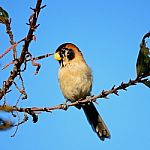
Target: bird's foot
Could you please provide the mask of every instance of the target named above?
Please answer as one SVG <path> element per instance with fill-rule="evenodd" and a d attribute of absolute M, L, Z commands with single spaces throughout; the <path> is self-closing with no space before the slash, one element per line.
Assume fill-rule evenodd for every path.
<path fill-rule="evenodd" d="M 65 110 L 67 110 L 69 106 L 68 105 L 68 100 L 67 100 L 62 104 L 62 108 Z"/>
<path fill-rule="evenodd" d="M 90 95 L 92 96 L 86 96 L 87 103 L 89 104 L 93 101 L 92 100 L 91 98 L 95 95 Z"/>

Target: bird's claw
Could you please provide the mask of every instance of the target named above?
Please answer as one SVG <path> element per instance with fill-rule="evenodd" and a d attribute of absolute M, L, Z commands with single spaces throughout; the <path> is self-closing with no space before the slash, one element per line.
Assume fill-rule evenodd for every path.
<path fill-rule="evenodd" d="M 91 96 L 92 98 L 93 96 L 94 95 L 90 96 L 86 96 L 86 100 L 88 101 L 88 104 L 92 102 Z"/>
<path fill-rule="evenodd" d="M 67 100 L 62 104 L 62 108 L 65 110 L 67 110 L 69 106 L 68 106 L 67 102 L 69 101 Z"/>

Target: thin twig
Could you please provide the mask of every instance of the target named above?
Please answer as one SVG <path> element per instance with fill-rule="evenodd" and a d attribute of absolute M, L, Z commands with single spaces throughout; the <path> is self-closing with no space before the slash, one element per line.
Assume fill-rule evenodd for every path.
<path fill-rule="evenodd" d="M 20 117 L 18 113 L 17 112 L 18 119 L 18 123 L 13 125 L 12 126 L 12 127 L 16 127 L 16 129 L 14 133 L 11 137 L 14 137 L 16 134 L 19 128 L 19 126 L 23 124 L 28 121 L 28 117 L 26 113 L 24 113 L 24 117 L 22 121 L 20 121 Z"/>
<path fill-rule="evenodd" d="M 3 66 L 2 69 L 3 70 L 9 66 L 15 63 L 13 62 L 15 61 L 12 61 L 8 63 Z"/>
<path fill-rule="evenodd" d="M 8 35 L 9 36 L 11 45 L 17 44 L 15 42 L 14 43 L 13 34 L 11 30 L 11 25 L 10 27 L 11 23 L 11 19 L 9 20 L 7 20 L 5 24 L 6 26 L 6 32 Z M 17 58 L 17 54 L 16 47 L 13 47 L 13 58 L 16 59 Z"/>
<path fill-rule="evenodd" d="M 15 136 L 17 132 L 19 127 L 20 117 L 18 112 L 17 112 L 18 124 L 16 126 L 15 133 L 14 131 L 13 135 L 10 136 L 13 137 Z"/>
<path fill-rule="evenodd" d="M 13 49 L 14 51 L 14 57 L 16 56 L 15 52 L 17 51 L 15 50 L 14 50 L 17 46 L 18 44 L 25 40 L 25 38 L 24 38 L 19 41 L 13 44 L 8 48 L 6 50 L 3 54 L 0 54 L 0 59 L 3 57 L 9 52 Z M 13 59 L 15 60 L 17 58 Z"/>
<path fill-rule="evenodd" d="M 46 58 L 52 55 L 53 55 L 53 53 L 50 53 L 36 57 L 33 57 L 32 60 L 35 61 L 33 60 L 38 60 Z M 14 64 L 14 60 L 6 64 L 2 67 L 2 70 L 6 69 L 7 67 L 13 64 Z M 26 65 L 26 62 L 32 61 L 30 60 L 32 59 L 27 59 L 25 62 Z M 23 71 L 25 70 L 24 68 Z"/>
<path fill-rule="evenodd" d="M 53 55 L 53 53 L 50 53 L 36 57 L 33 58 L 33 60 L 38 60 L 49 57 L 49 56 Z M 30 59 L 26 60 L 27 62 L 32 60 Z"/>
<path fill-rule="evenodd" d="M 3 57 L 9 52 L 13 49 L 19 44 L 16 43 L 12 45 L 10 45 L 12 46 L 7 49 L 6 50 L 3 54 L 0 55 L 0 59 Z"/>

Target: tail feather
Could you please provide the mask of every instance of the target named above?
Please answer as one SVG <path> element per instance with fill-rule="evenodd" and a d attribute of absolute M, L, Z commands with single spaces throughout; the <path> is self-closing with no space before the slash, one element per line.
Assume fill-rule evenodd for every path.
<path fill-rule="evenodd" d="M 88 121 L 92 127 L 93 129 L 97 134 L 99 138 L 103 141 L 106 139 L 104 138 L 110 138 L 110 133 L 107 127 L 99 114 L 95 107 L 93 103 L 89 103 L 83 106 L 82 107 L 86 116 Z"/>

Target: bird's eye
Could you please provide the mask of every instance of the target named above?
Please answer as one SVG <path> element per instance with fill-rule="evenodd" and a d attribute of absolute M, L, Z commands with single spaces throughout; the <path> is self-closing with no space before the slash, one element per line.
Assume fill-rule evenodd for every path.
<path fill-rule="evenodd" d="M 73 50 L 72 49 L 68 49 L 67 52 L 67 57 L 70 61 L 71 60 L 75 57 L 75 54 Z"/>
<path fill-rule="evenodd" d="M 75 56 L 75 54 L 73 50 L 71 49 L 66 48 L 62 48 L 60 52 L 60 57 L 62 58 L 67 57 L 69 59 L 67 60 L 72 60 Z"/>

